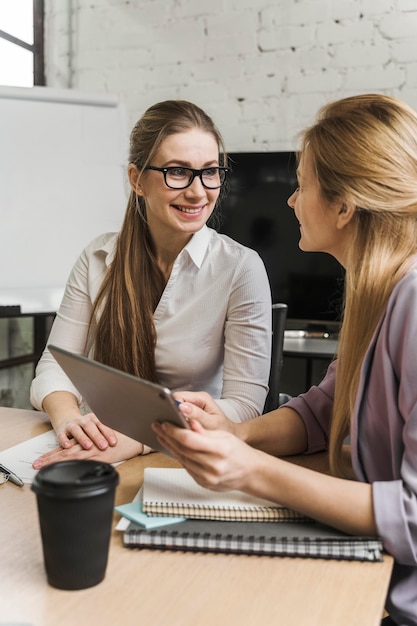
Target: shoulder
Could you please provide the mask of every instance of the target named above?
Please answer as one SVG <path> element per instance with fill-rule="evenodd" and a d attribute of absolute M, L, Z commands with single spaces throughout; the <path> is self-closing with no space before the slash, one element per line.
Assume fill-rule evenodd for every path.
<path fill-rule="evenodd" d="M 108 232 L 99 235 L 89 242 L 89 244 L 84 248 L 92 253 L 99 251 L 103 251 L 107 252 L 111 251 L 115 248 L 117 241 L 118 233 Z"/>
<path fill-rule="evenodd" d="M 108 232 L 110 233 L 104 233 L 96 237 L 87 244 L 84 249 L 81 256 L 87 257 L 89 259 L 95 256 L 103 258 L 107 258 L 108 257 L 112 258 L 116 249 L 118 233 Z"/>
<path fill-rule="evenodd" d="M 252 294 L 251 297 L 258 300 L 264 300 L 270 304 L 271 300 L 271 294 L 270 285 L 266 269 L 263 261 L 258 253 L 254 250 L 245 246 L 225 235 L 213 232 L 208 248 L 208 253 L 205 259 L 206 267 L 211 267 L 211 271 L 217 276 L 229 277 L 230 283 L 233 288 L 242 288 L 247 292 Z"/>
<path fill-rule="evenodd" d="M 381 327 L 382 332 L 386 334 L 388 338 L 388 343 L 391 352 L 397 352 L 400 350 L 407 350 L 412 347 L 414 349 L 417 333 L 417 267 L 414 267 L 400 280 L 394 289 L 389 299 L 386 311 Z"/>
<path fill-rule="evenodd" d="M 96 237 L 85 246 L 74 265 L 72 270 L 73 274 L 79 272 L 89 272 L 98 273 L 102 272 L 103 268 L 109 265 L 114 257 L 117 243 L 118 233 L 105 233 Z"/>
<path fill-rule="evenodd" d="M 236 259 L 245 260 L 254 263 L 262 262 L 258 253 L 254 250 L 244 245 L 224 234 L 220 234 L 212 229 L 211 234 L 210 246 L 213 251 L 222 252 L 223 254 Z"/>
<path fill-rule="evenodd" d="M 397 283 L 389 299 L 387 310 L 388 315 L 391 316 L 400 317 L 405 319 L 411 316 L 414 318 L 417 307 L 417 264 Z"/>

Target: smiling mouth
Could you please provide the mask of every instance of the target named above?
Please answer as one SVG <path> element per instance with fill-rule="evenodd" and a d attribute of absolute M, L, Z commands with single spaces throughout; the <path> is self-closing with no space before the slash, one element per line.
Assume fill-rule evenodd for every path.
<path fill-rule="evenodd" d="M 191 214 L 196 214 L 200 213 L 203 209 L 204 207 L 201 206 L 193 208 L 189 207 L 185 207 L 177 205 L 174 205 L 175 208 L 180 211 L 184 213 Z"/>

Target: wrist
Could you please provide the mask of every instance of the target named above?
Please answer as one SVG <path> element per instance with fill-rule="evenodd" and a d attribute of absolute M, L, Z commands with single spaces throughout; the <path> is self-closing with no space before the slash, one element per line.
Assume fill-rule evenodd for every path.
<path fill-rule="evenodd" d="M 249 424 L 250 420 L 247 421 L 238 423 L 233 423 L 232 430 L 232 434 L 233 434 L 238 438 L 245 443 L 249 443 Z"/>

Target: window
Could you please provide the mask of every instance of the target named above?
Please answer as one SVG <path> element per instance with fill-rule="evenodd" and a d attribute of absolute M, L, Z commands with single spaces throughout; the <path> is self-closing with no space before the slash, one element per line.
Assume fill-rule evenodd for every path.
<path fill-rule="evenodd" d="M 44 11 L 44 0 L 1 0 L 0 5 L 0 85 L 31 87 L 35 85 L 45 85 L 44 66 L 44 38 L 43 33 Z"/>

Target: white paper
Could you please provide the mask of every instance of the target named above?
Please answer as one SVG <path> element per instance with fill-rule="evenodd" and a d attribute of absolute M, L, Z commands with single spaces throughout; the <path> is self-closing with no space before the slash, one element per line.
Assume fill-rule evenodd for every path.
<path fill-rule="evenodd" d="M 31 484 L 37 472 L 32 466 L 33 461 L 43 454 L 54 449 L 59 445 L 55 433 L 53 429 L 0 452 L 0 462 L 19 477 L 25 483 Z"/>

